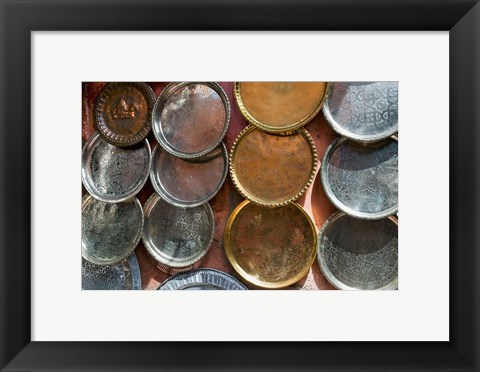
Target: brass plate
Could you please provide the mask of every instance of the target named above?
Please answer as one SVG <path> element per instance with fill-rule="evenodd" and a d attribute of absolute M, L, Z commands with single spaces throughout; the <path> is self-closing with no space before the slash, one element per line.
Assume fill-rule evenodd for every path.
<path fill-rule="evenodd" d="M 257 204 L 270 207 L 277 207 L 299 198 L 307 189 L 313 181 L 317 167 L 317 155 L 315 145 L 311 136 L 305 129 L 300 129 L 288 136 L 275 135 L 266 133 L 252 126 L 248 126 L 240 133 L 232 147 L 230 158 L 230 174 L 233 182 L 238 191 L 247 199 Z"/>
<path fill-rule="evenodd" d="M 225 233 L 225 247 L 226 255 L 231 264 L 238 274 L 247 281 L 259 287 L 274 289 L 286 287 L 298 281 L 307 273 L 315 259 L 316 253 L 317 237 L 314 224 L 306 212 L 296 203 L 292 202 L 285 206 L 277 208 L 267 208 L 253 204 L 246 200 L 234 210 L 226 224 Z"/>
<path fill-rule="evenodd" d="M 292 131 L 301 127 L 310 121 L 320 110 L 326 98 L 329 83 L 323 82 L 237 82 L 234 86 L 234 92 L 237 103 L 242 114 L 246 120 L 263 130 L 272 133 L 284 133 Z"/>

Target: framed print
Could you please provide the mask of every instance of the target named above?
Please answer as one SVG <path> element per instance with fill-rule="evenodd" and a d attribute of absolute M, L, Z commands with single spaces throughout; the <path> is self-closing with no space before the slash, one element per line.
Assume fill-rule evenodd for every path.
<path fill-rule="evenodd" d="M 278 1 L 173 2 L 167 1 L 0 1 L 1 46 L 0 133 L 1 169 L 0 222 L 0 369 L 5 371 L 36 370 L 293 370 L 449 370 L 476 371 L 480 369 L 478 204 L 479 126 L 480 6 L 477 1 L 374 1 L 310 2 Z M 86 82 L 146 82 L 138 85 L 146 95 L 157 82 L 177 82 L 186 80 L 226 82 L 267 81 L 399 81 L 399 226 L 398 291 L 241 291 L 218 295 L 210 291 L 182 295 L 175 291 L 82 291 L 80 274 L 81 178 L 80 128 L 82 85 Z M 112 115 L 123 120 L 135 116 L 139 107 L 119 100 L 114 106 Z M 226 95 L 235 93 L 231 83 Z M 261 129 L 273 129 L 258 123 Z"/>

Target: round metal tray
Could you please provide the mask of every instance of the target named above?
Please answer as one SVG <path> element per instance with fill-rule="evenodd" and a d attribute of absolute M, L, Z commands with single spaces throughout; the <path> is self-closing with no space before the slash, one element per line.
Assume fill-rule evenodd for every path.
<path fill-rule="evenodd" d="M 82 181 L 87 191 L 95 198 L 104 202 L 115 203 L 126 200 L 136 195 L 146 183 L 149 174 L 151 163 L 151 153 L 148 141 L 144 140 L 140 143 L 127 148 L 117 147 L 105 141 L 99 136 L 98 132 L 94 132 L 89 138 L 83 147 L 82 156 Z"/>
<path fill-rule="evenodd" d="M 152 157 L 152 165 L 150 173 L 150 178 L 154 189 L 164 200 L 176 206 L 185 207 L 191 207 L 198 206 L 210 200 L 218 193 L 226 178 L 228 171 L 228 157 L 225 145 L 222 142 L 216 149 L 200 158 L 192 160 L 179 158 L 172 155 L 166 151 L 159 145 L 155 146 Z"/>
<path fill-rule="evenodd" d="M 248 288 L 234 277 L 224 272 L 212 269 L 198 269 L 178 274 L 167 279 L 157 290 L 248 290 Z"/>
<path fill-rule="evenodd" d="M 190 82 L 168 84 L 158 98 L 155 104 L 152 115 L 153 131 L 158 143 L 167 151 L 173 155 L 183 158 L 194 158 L 203 156 L 215 149 L 220 143 L 225 135 L 229 125 L 231 112 L 229 100 L 221 86 L 213 82 L 194 83 Z"/>
<path fill-rule="evenodd" d="M 273 289 L 286 287 L 298 281 L 307 273 L 315 259 L 316 251 L 317 237 L 314 224 L 306 212 L 297 204 L 293 202 L 279 208 L 268 208 L 253 204 L 246 200 L 235 209 L 227 221 L 224 240 L 226 256 L 237 273 L 248 282 L 260 287 Z"/>
<path fill-rule="evenodd" d="M 336 288 L 349 290 L 360 289 L 366 290 L 383 289 L 396 289 L 398 285 L 398 222 L 396 218 L 392 217 L 379 220 L 364 220 L 351 217 L 342 212 L 335 212 L 324 224 L 319 234 L 318 241 L 318 259 L 319 265 L 327 280 Z"/>
<path fill-rule="evenodd" d="M 377 141 L 388 138 L 397 132 L 398 128 L 398 82 L 338 82 L 336 83 L 331 83 L 328 96 L 323 107 L 324 114 L 327 120 L 335 131 L 341 135 L 353 140 L 365 142 Z"/>
<path fill-rule="evenodd" d="M 158 262 L 173 268 L 184 268 L 192 265 L 203 257 L 208 251 L 213 240 L 214 232 L 214 219 L 213 212 L 209 204 L 205 203 L 199 206 L 187 208 L 175 206 L 166 202 L 157 193 L 153 193 L 144 205 L 144 211 L 145 219 L 142 240 L 147 252 Z"/>
<path fill-rule="evenodd" d="M 324 155 L 321 166 L 321 179 L 326 195 L 337 208 L 348 214 L 358 218 L 369 219 L 380 219 L 395 214 L 398 209 L 398 143 L 395 136 L 381 142 L 366 144 L 350 141 L 343 137 L 335 139 L 327 149 Z"/>

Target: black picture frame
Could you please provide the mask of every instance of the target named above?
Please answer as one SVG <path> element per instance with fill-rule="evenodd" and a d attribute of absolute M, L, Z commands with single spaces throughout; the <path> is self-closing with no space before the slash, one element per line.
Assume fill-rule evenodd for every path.
<path fill-rule="evenodd" d="M 0 240 L 0 368 L 5 371 L 86 371 L 247 370 L 297 371 L 318 370 L 423 370 L 480 371 L 479 218 L 479 173 L 480 5 L 474 0 L 389 0 L 366 0 L 306 1 L 284 0 L 182 1 L 122 0 L 118 1 L 38 0 L 0 0 L 1 49 L 0 90 Z M 367 30 L 449 30 L 450 50 L 450 178 L 450 201 L 443 201 L 450 212 L 450 342 L 272 342 L 264 343 L 210 342 L 206 343 L 182 342 L 31 342 L 31 187 L 31 31 L 39 30 L 113 30 Z"/>

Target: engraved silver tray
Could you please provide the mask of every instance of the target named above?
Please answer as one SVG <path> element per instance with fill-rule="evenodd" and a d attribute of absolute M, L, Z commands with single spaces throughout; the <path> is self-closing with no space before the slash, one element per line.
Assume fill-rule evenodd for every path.
<path fill-rule="evenodd" d="M 175 206 L 166 202 L 157 193 L 153 193 L 144 205 L 144 224 L 142 240 L 147 251 L 155 260 L 164 265 L 174 268 L 184 268 L 192 265 L 204 257 L 208 251 L 213 240 L 214 232 L 214 219 L 213 212 L 209 204 L 205 203 L 199 206 L 187 208 Z"/>
<path fill-rule="evenodd" d="M 348 214 L 358 218 L 371 219 L 380 219 L 395 214 L 398 209 L 398 142 L 394 136 L 381 142 L 366 144 L 350 141 L 343 137 L 337 138 L 327 149 L 324 155 L 321 166 L 321 179 L 326 195 L 337 208 Z"/>
<path fill-rule="evenodd" d="M 341 135 L 353 140 L 367 142 L 382 140 L 389 137 L 397 132 L 398 128 L 398 82 L 338 82 L 330 84 L 328 96 L 323 107 L 324 114 L 327 120 L 335 131 Z"/>
<path fill-rule="evenodd" d="M 98 132 L 94 132 L 89 138 L 83 147 L 82 158 L 82 181 L 87 191 L 96 199 L 106 202 L 114 203 L 126 200 L 136 195 L 146 183 L 149 174 L 151 163 L 151 152 L 149 144 L 146 139 L 138 144 L 128 147 L 117 147 L 107 142 L 101 138 Z"/>
<path fill-rule="evenodd" d="M 158 290 L 248 290 L 248 288 L 238 280 L 232 276 L 224 272 L 212 269 L 197 269 L 172 276 L 162 283 Z"/>
<path fill-rule="evenodd" d="M 89 262 L 82 258 L 82 290 L 142 290 L 140 270 L 135 253 L 132 253 L 129 257 L 114 265 L 96 265 Z"/>
<path fill-rule="evenodd" d="M 191 207 L 198 206 L 212 199 L 219 191 L 225 181 L 228 170 L 228 157 L 225 145 L 222 143 L 211 152 L 199 158 L 193 159 L 183 159 L 172 155 L 157 144 L 153 150 L 150 177 L 154 189 L 164 200 L 176 206 L 183 207 Z"/>
<path fill-rule="evenodd" d="M 168 84 L 157 99 L 152 114 L 153 131 L 157 140 L 162 147 L 173 155 L 183 158 L 194 158 L 202 156 L 213 150 L 219 145 L 226 133 L 229 125 L 231 113 L 230 103 L 226 94 L 219 84 L 211 82 L 194 83 L 190 82 Z"/>
<path fill-rule="evenodd" d="M 392 217 L 379 220 L 364 220 L 351 217 L 342 212 L 336 212 L 325 222 L 321 229 L 318 240 L 317 257 L 320 268 L 328 281 L 336 288 L 347 290 L 359 290 L 396 289 L 398 285 L 398 222 L 396 218 Z"/>
<path fill-rule="evenodd" d="M 143 211 L 139 200 L 135 197 L 119 203 L 106 203 L 96 199 L 90 195 L 86 194 L 83 199 L 82 204 L 82 257 L 88 261 L 97 265 L 111 265 L 119 262 L 126 258 L 131 254 L 138 244 L 141 238 L 143 225 Z"/>

